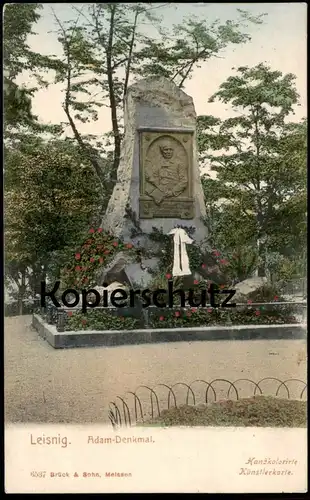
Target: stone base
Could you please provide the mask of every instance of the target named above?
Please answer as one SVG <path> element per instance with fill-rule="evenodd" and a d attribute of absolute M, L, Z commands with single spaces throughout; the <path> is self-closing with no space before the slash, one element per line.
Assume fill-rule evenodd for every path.
<path fill-rule="evenodd" d="M 194 341 L 237 340 L 244 340 L 265 339 L 271 341 L 277 339 L 305 339 L 307 334 L 307 329 L 306 325 L 295 324 L 289 325 L 254 325 L 206 327 L 177 328 L 165 329 L 157 329 L 94 331 L 74 331 L 58 332 L 55 327 L 44 322 L 40 316 L 34 314 L 32 320 L 33 327 L 37 330 L 39 335 L 45 340 L 54 348 L 64 348 L 106 346 L 133 345 L 150 343 L 183 341 L 190 342 Z"/>

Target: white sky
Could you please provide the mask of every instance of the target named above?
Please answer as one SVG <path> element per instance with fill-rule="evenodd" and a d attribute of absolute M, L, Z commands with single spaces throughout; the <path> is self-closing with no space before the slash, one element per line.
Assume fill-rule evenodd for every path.
<path fill-rule="evenodd" d="M 222 55 L 222 59 L 214 58 L 202 65 L 201 69 L 196 69 L 192 78 L 186 85 L 184 90 L 193 97 L 197 114 L 211 114 L 224 118 L 232 115 L 229 106 L 219 103 L 208 103 L 208 99 L 233 72 L 231 68 L 241 66 L 254 66 L 262 62 L 269 64 L 274 70 L 279 70 L 284 73 L 294 73 L 297 77 L 296 83 L 300 98 L 300 107 L 296 108 L 296 115 L 291 119 L 298 120 L 306 115 L 306 91 L 307 87 L 306 70 L 307 3 L 296 2 L 292 3 L 252 3 L 203 4 L 177 4 L 156 10 L 164 17 L 163 25 L 182 23 L 182 17 L 192 15 L 204 16 L 212 21 L 218 17 L 223 23 L 228 19 L 234 20 L 238 16 L 237 8 L 248 10 L 253 16 L 264 12 L 268 14 L 263 25 L 253 25 L 248 31 L 253 39 L 246 44 L 229 47 Z M 60 55 L 60 45 L 55 34 L 48 32 L 54 29 L 52 6 L 60 20 L 72 19 L 72 4 L 45 4 L 41 19 L 34 29 L 38 35 L 29 37 L 29 42 L 32 49 L 43 54 L 53 54 Z M 33 111 L 46 123 L 57 123 L 67 120 L 61 106 L 62 98 L 62 85 L 52 85 L 47 89 L 38 91 L 33 100 Z M 109 109 L 104 107 L 99 112 L 99 120 L 90 124 L 82 124 L 78 127 L 82 133 L 101 134 L 111 130 Z M 32 84 L 26 74 L 19 77 L 19 83 L 23 82 Z"/>

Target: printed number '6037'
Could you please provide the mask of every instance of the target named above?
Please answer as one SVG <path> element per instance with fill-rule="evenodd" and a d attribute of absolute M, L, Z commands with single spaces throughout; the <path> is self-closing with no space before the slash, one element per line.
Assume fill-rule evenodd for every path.
<path fill-rule="evenodd" d="M 44 478 L 46 474 L 46 471 L 32 471 L 30 475 L 33 477 Z"/>

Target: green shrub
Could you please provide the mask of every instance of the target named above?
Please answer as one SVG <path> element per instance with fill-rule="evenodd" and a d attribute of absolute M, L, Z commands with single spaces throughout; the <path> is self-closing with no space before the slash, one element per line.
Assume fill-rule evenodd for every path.
<path fill-rule="evenodd" d="M 80 311 L 72 312 L 72 316 L 69 317 L 66 323 L 66 330 L 72 331 L 83 330 L 95 330 L 99 331 L 106 330 L 131 330 L 137 328 L 139 323 L 137 319 L 130 317 L 117 316 L 101 309 L 97 310 L 93 309 L 84 314 Z"/>

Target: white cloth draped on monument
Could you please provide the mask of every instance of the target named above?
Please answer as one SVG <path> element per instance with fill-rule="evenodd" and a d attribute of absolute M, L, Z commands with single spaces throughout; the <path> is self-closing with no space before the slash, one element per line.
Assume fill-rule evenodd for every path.
<path fill-rule="evenodd" d="M 186 248 L 186 244 L 192 244 L 193 240 L 189 237 L 184 229 L 180 228 L 176 228 L 171 230 L 168 234 L 170 235 L 174 235 L 174 260 L 172 274 L 174 276 L 180 276 L 191 275 L 189 264 L 189 260 Z"/>

